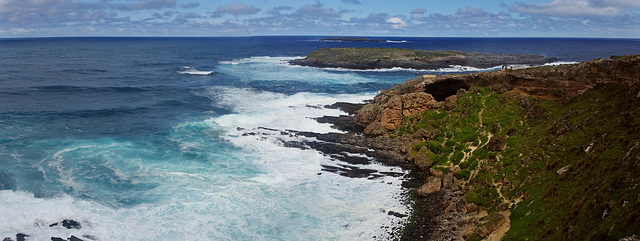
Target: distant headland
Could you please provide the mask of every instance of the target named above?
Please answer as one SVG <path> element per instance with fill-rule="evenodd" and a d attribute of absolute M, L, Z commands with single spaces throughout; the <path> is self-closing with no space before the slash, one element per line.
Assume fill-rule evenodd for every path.
<path fill-rule="evenodd" d="M 325 38 L 318 40 L 321 41 L 327 41 L 346 42 L 385 42 L 387 41 L 374 39 L 359 37 L 332 37 L 330 38 Z"/>
<path fill-rule="evenodd" d="M 479 68 L 489 68 L 504 65 L 540 65 L 556 61 L 556 59 L 532 54 L 512 54 L 486 53 L 440 50 L 427 50 L 411 49 L 389 48 L 326 48 L 314 51 L 304 58 L 290 61 L 291 64 L 298 65 L 325 68 L 374 69 L 386 69 L 398 67 L 405 68 L 427 70 L 433 70 L 451 67 L 455 65 Z"/>

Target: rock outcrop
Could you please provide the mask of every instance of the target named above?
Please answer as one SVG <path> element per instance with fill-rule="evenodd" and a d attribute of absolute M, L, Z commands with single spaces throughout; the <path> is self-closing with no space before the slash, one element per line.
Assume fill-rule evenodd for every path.
<path fill-rule="evenodd" d="M 637 177 L 640 172 L 640 150 L 638 142 L 640 130 L 640 56 L 628 56 L 563 66 L 555 66 L 462 75 L 420 76 L 383 91 L 369 103 L 356 110 L 360 106 L 341 104 L 325 108 L 343 108 L 352 115 L 333 118 L 317 118 L 348 132 L 324 134 L 288 131 L 290 135 L 301 135 L 313 137 L 318 140 L 301 143 L 282 141 L 287 146 L 305 149 L 313 148 L 328 156 L 351 164 L 324 165 L 321 170 L 349 177 L 374 179 L 384 175 L 402 175 L 397 173 L 382 173 L 356 166 L 375 161 L 412 170 L 403 187 L 411 189 L 413 212 L 398 240 L 473 240 L 506 237 L 512 240 L 539 238 L 550 240 L 604 240 L 627 237 L 640 229 L 640 197 Z M 389 216 L 401 218 L 407 214 L 388 211 Z M 522 228 L 515 232 L 508 230 L 511 224 Z M 345 155 L 345 153 L 362 153 L 368 157 Z M 361 135 L 353 125 L 359 125 L 366 135 Z M 576 226 L 574 220 L 591 225 Z M 606 226 L 617 221 L 620 225 Z"/>
<path fill-rule="evenodd" d="M 516 70 L 508 70 L 459 75 L 429 76 L 420 76 L 381 92 L 369 105 L 363 107 L 356 115 L 356 124 L 363 126 L 365 135 L 376 136 L 384 135 L 398 128 L 403 119 L 423 112 L 428 109 L 436 109 L 443 106 L 450 110 L 455 107 L 455 99 L 459 91 L 467 90 L 471 86 L 488 86 L 491 90 L 501 93 L 510 91 L 542 99 L 553 100 L 563 99 L 583 93 L 597 85 L 614 82 L 632 86 L 640 83 L 640 56 L 628 56 L 611 59 L 602 59 L 570 65 L 540 67 Z"/>
<path fill-rule="evenodd" d="M 400 240 L 414 240 L 426 238 L 433 240 L 486 239 L 497 240 L 501 237 L 532 237 L 550 240 L 581 240 L 634 239 L 633 234 L 640 230 L 638 180 L 640 153 L 637 147 L 640 130 L 638 107 L 640 103 L 640 55 L 596 60 L 577 64 L 459 75 L 431 76 L 420 76 L 382 92 L 355 114 L 356 123 L 363 126 L 365 134 L 376 139 L 413 138 L 402 142 L 411 144 L 403 150 L 407 162 L 415 165 L 414 172 L 426 172 L 429 176 L 412 191 L 416 199 L 411 222 Z M 518 230 L 509 230 L 510 224 L 525 227 Z M 597 195 L 597 199 L 585 198 Z"/>

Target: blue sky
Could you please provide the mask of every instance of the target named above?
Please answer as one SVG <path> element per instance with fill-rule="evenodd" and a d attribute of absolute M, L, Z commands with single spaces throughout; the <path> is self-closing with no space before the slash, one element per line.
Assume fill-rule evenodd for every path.
<path fill-rule="evenodd" d="M 255 0 L 251 1 L 227 0 L 206 1 L 202 0 L 0 0 L 0 37 L 59 36 L 239 36 L 284 35 L 381 36 L 450 37 L 454 36 L 477 37 L 623 37 L 640 38 L 640 0 L 407 0 Z"/>

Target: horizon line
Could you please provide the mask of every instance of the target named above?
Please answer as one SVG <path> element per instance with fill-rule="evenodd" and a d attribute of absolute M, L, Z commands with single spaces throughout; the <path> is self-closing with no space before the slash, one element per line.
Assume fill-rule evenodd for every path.
<path fill-rule="evenodd" d="M 71 35 L 67 36 L 0 36 L 0 39 L 33 39 L 56 38 L 239 38 L 262 37 L 354 37 L 377 38 L 477 38 L 479 39 L 484 38 L 488 39 L 493 38 L 501 38 L 505 39 L 512 38 L 546 39 L 640 39 L 640 37 L 604 37 L 582 36 L 534 36 L 536 37 L 528 36 L 395 36 L 373 35 L 369 36 L 365 35 L 354 35 L 350 36 L 344 35 L 249 35 L 227 36 L 151 36 L 147 36 L 139 35 L 141 36 L 129 35 L 94 35 L 96 36 L 88 35 Z"/>

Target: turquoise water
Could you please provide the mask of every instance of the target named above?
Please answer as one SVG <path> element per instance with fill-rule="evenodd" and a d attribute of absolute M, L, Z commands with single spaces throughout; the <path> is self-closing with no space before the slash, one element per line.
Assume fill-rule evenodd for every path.
<path fill-rule="evenodd" d="M 322 47 L 361 46 L 476 50 L 501 48 L 508 52 L 541 52 L 568 62 L 638 50 L 638 42 L 633 40 L 609 40 L 607 47 L 587 53 L 567 50 L 567 46 L 579 47 L 574 40 L 536 41 L 529 39 L 529 48 L 521 48 L 521 40 L 497 39 L 491 41 L 472 39 L 410 39 L 405 43 L 331 43 L 314 41 L 314 37 L 264 37 L 256 38 L 101 38 L 0 39 L 0 200 L 0 237 L 15 237 L 16 233 L 29 234 L 31 240 L 48 240 L 52 237 L 89 236 L 102 240 L 359 240 L 386 239 L 390 230 L 405 219 L 392 216 L 387 212 L 408 213 L 403 196 L 402 177 L 350 178 L 321 170 L 323 165 L 348 165 L 311 149 L 286 148 L 285 142 L 309 139 L 289 134 L 285 131 L 340 132 L 312 119 L 323 115 L 338 116 L 346 113 L 322 107 L 339 101 L 358 102 L 372 98 L 377 92 L 418 75 L 485 70 L 458 68 L 435 71 L 392 70 L 358 71 L 291 66 L 287 62 Z M 83 228 L 70 230 L 48 225 L 70 218 L 81 223 Z M 381 172 L 406 172 L 398 168 L 385 166 L 373 160 L 371 164 L 359 166 Z"/>

